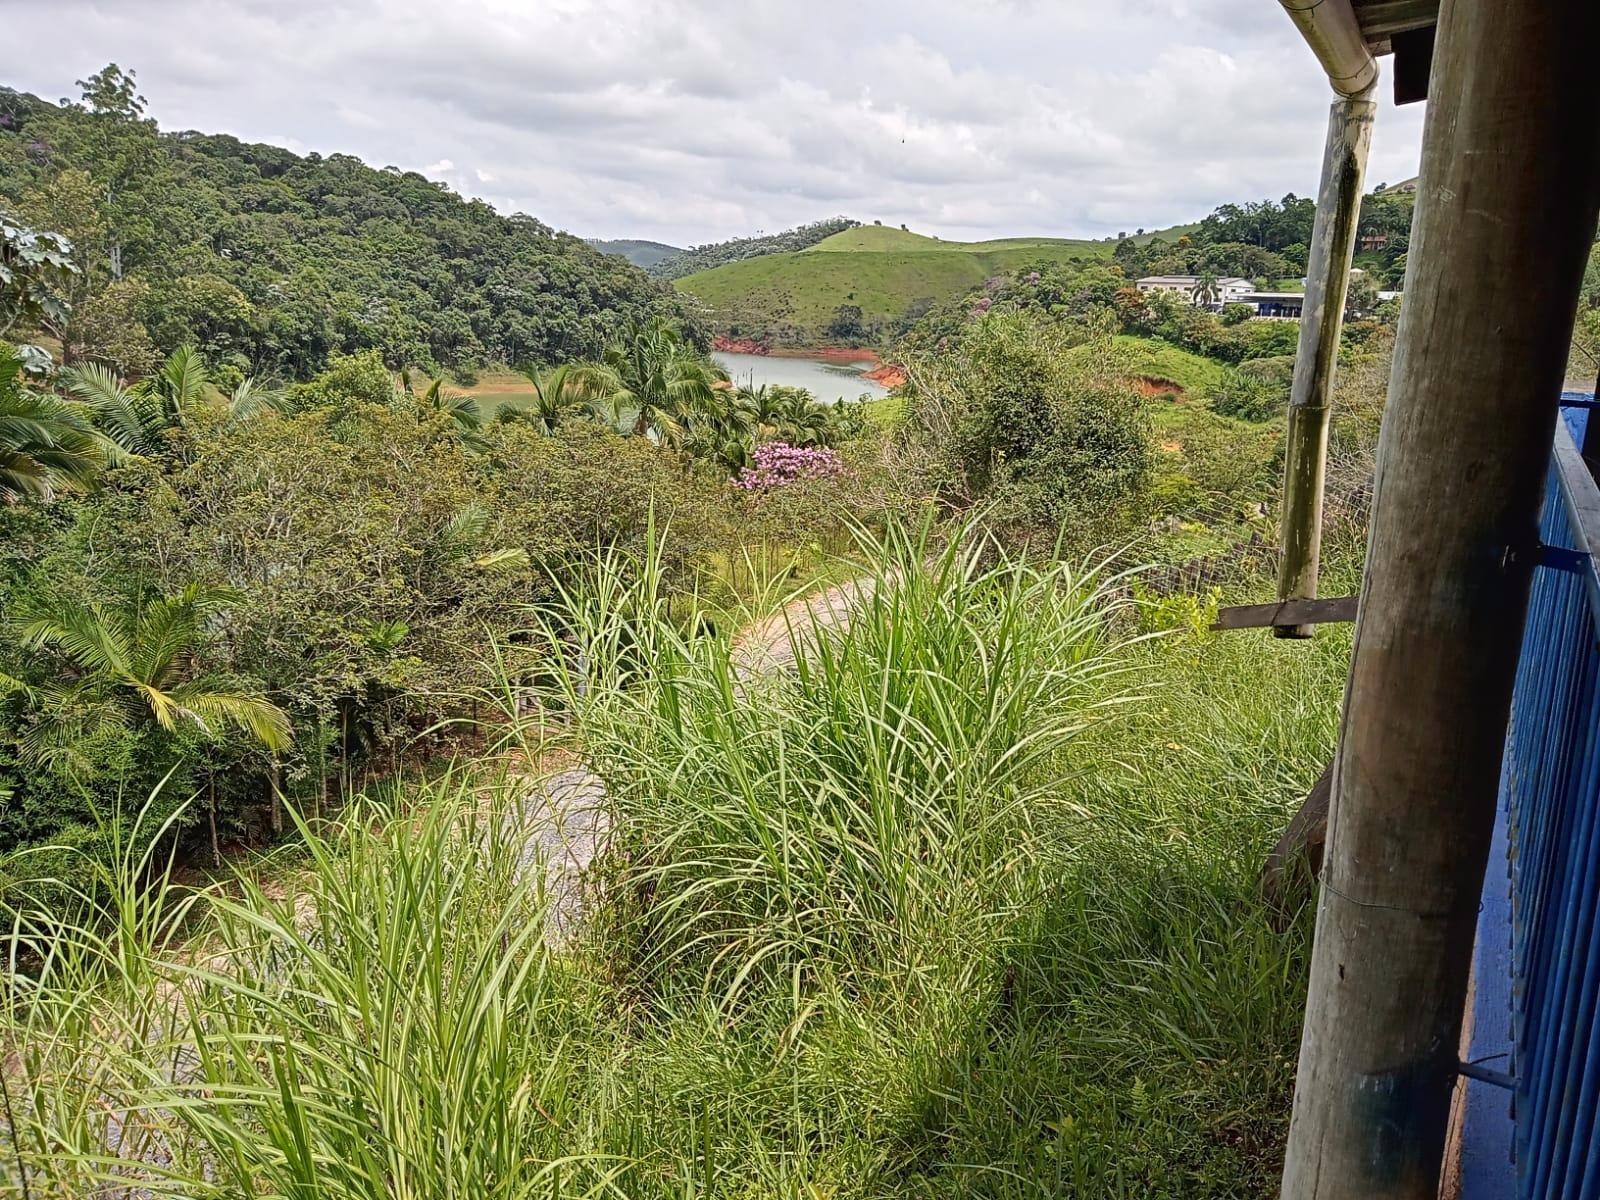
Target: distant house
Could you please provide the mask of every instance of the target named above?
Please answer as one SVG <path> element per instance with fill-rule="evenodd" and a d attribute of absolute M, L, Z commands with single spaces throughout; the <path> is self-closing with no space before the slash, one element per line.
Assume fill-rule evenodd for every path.
<path fill-rule="evenodd" d="M 1185 299 L 1198 306 L 1200 301 L 1195 297 L 1201 281 L 1201 276 L 1153 276 L 1137 280 L 1138 290 L 1146 292 L 1166 292 L 1180 295 Z M 1240 302 L 1244 296 L 1254 290 L 1254 286 L 1250 280 L 1236 277 L 1220 277 L 1215 280 L 1216 295 L 1214 302 L 1208 307 L 1219 308 L 1227 304 Z"/>

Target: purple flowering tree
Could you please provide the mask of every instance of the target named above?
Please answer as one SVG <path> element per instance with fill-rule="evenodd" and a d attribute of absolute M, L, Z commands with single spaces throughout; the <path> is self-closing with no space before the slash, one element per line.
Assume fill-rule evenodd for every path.
<path fill-rule="evenodd" d="M 768 442 L 756 448 L 749 463 L 732 481 L 733 486 L 748 492 L 764 493 L 812 480 L 836 477 L 844 473 L 844 465 L 836 452 L 830 449 L 797 447 L 783 442 Z"/>

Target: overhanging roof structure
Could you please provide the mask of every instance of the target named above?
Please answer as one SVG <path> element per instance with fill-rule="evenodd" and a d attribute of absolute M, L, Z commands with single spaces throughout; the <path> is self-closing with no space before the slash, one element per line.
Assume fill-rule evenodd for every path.
<path fill-rule="evenodd" d="M 1412 46 L 1424 57 L 1431 60 L 1431 31 L 1437 22 L 1440 0 L 1280 0 L 1322 65 L 1335 92 L 1348 97 L 1362 95 L 1374 86 L 1378 75 L 1376 57 L 1394 52 L 1408 58 Z M 1403 96 L 1413 89 L 1398 82 L 1414 73 L 1403 62 L 1397 70 L 1397 83 Z"/>

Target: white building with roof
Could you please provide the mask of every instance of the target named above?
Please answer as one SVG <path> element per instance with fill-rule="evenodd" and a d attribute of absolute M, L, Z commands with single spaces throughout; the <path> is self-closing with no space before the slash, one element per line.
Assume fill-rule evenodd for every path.
<path fill-rule="evenodd" d="M 1142 292 L 1165 292 L 1180 295 L 1191 303 L 1199 306 L 1200 302 L 1196 296 L 1202 276 L 1154 276 L 1138 279 L 1135 284 Z M 1255 290 L 1252 281 L 1237 277 L 1218 277 L 1215 281 L 1215 295 L 1209 307 L 1217 308 L 1230 303 L 1242 302 L 1243 298 Z"/>

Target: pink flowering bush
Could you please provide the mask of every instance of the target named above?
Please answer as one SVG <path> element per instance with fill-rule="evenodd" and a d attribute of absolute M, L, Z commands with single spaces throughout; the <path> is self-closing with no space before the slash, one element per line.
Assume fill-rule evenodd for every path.
<path fill-rule="evenodd" d="M 765 492 L 794 485 L 806 481 L 836 477 L 844 473 L 844 465 L 838 454 L 831 449 L 798 447 L 781 442 L 769 442 L 756 448 L 749 463 L 732 481 L 734 487 L 751 492 Z"/>

